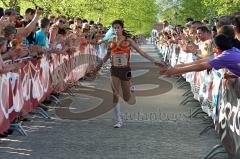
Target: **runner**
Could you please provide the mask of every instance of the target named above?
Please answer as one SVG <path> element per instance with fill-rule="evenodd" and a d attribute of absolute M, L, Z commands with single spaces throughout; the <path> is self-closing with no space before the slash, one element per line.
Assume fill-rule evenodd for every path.
<path fill-rule="evenodd" d="M 123 123 L 123 120 L 121 116 L 119 97 L 120 95 L 120 88 L 122 89 L 123 97 L 124 101 L 125 101 L 132 105 L 136 103 L 135 97 L 133 93 L 132 94 L 130 89 L 131 85 L 131 80 L 130 82 L 131 77 L 130 58 L 131 48 L 135 49 L 139 54 L 152 62 L 157 65 L 162 67 L 166 65 L 157 61 L 139 48 L 137 44 L 131 39 L 124 29 L 124 25 L 123 21 L 119 20 L 115 20 L 114 22 L 113 20 L 112 27 L 114 31 L 115 35 L 115 37 L 109 43 L 109 45 L 107 53 L 103 59 L 92 72 L 95 75 L 101 68 L 104 63 L 111 57 L 112 64 L 111 69 L 111 85 L 113 93 L 113 102 L 115 106 L 116 123 L 113 128 L 118 128 L 122 127 Z"/>

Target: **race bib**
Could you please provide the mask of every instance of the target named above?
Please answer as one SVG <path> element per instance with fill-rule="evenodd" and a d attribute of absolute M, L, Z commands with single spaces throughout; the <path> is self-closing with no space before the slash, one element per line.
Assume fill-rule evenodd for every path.
<path fill-rule="evenodd" d="M 123 67 L 128 66 L 128 54 L 115 54 L 113 55 L 112 56 L 112 65 L 116 67 Z"/>

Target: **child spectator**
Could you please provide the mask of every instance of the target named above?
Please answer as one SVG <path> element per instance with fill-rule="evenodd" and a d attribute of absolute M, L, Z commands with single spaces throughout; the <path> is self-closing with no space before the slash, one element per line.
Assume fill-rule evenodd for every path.
<path fill-rule="evenodd" d="M 47 34 L 47 32 L 49 28 L 50 24 L 50 20 L 46 18 L 42 18 L 44 19 L 41 19 L 39 23 L 40 29 L 36 32 L 34 36 L 35 40 L 35 45 L 39 45 L 45 48 L 49 48 L 49 42 Z"/>

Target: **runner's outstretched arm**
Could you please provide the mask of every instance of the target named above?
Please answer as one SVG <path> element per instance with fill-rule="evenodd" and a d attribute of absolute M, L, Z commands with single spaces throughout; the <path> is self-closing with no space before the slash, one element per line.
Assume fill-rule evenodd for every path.
<path fill-rule="evenodd" d="M 100 61 L 100 62 L 96 67 L 93 72 L 97 73 L 101 68 L 104 63 L 110 58 L 111 54 L 111 51 L 108 47 L 107 53 L 104 57 L 103 60 Z"/>
<path fill-rule="evenodd" d="M 138 47 L 138 46 L 132 39 L 128 39 L 131 45 L 131 47 L 132 47 L 142 56 L 152 62 L 156 65 L 159 66 L 166 67 L 166 64 L 164 63 L 162 63 L 158 61 L 152 57 L 150 56 Z"/>
<path fill-rule="evenodd" d="M 209 69 L 213 68 L 212 67 L 209 63 L 205 61 L 205 62 L 195 64 L 191 64 L 181 67 L 174 67 L 167 70 L 163 72 L 160 71 L 160 74 L 167 76 L 181 75 L 182 74 L 190 72 L 197 72 Z"/>

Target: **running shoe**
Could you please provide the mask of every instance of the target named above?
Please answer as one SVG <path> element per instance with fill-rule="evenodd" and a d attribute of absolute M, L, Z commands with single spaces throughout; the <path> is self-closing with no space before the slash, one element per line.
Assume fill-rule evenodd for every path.
<path fill-rule="evenodd" d="M 132 80 L 131 82 L 130 91 L 133 92 L 135 92 L 136 88 Z"/>
<path fill-rule="evenodd" d="M 121 122 L 117 122 L 114 126 L 114 128 L 121 128 L 123 125 L 123 123 Z"/>

